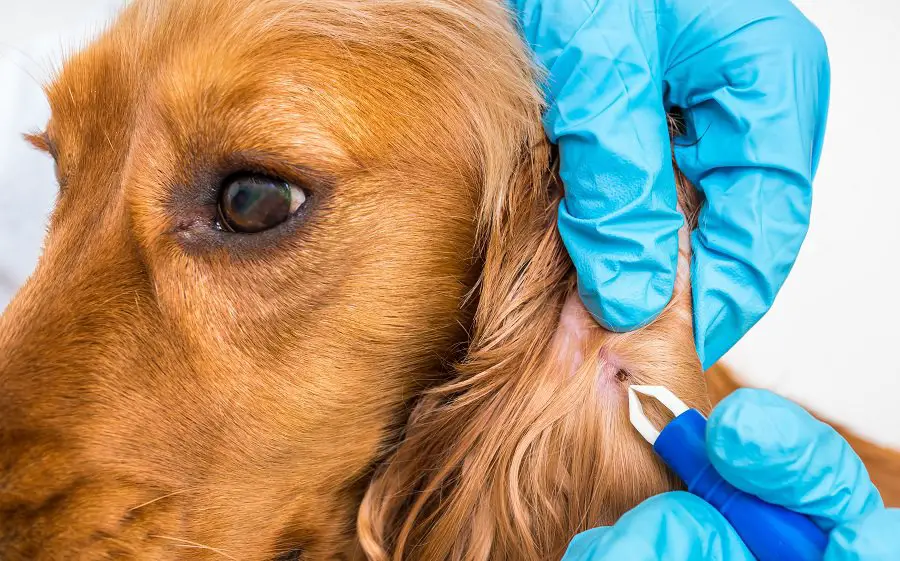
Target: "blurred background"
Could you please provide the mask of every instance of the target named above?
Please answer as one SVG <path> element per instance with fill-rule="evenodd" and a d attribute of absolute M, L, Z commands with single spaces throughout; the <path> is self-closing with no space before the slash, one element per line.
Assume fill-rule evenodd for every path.
<path fill-rule="evenodd" d="M 794 3 L 823 31 L 829 46 L 833 75 L 831 110 L 823 156 L 816 184 L 811 230 L 794 270 L 771 311 L 724 359 L 747 384 L 774 389 L 883 444 L 900 448 L 900 361 L 893 351 L 900 350 L 900 187 L 893 165 L 900 159 L 900 109 L 896 101 L 900 85 L 900 4 L 894 0 L 798 0 Z M 0 0 L 0 310 L 32 270 L 40 250 L 45 222 L 54 201 L 56 188 L 51 160 L 25 145 L 20 133 L 42 129 L 49 112 L 40 87 L 64 57 L 96 33 L 123 2 L 119 0 Z"/>

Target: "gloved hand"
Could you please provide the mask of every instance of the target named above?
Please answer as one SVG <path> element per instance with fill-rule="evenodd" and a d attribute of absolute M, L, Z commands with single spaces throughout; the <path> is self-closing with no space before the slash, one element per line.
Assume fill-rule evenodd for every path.
<path fill-rule="evenodd" d="M 831 533 L 823 561 L 884 561 L 900 559 L 900 510 L 885 508 L 862 463 L 846 441 L 829 426 L 815 419 L 800 407 L 767 391 L 739 390 L 721 402 L 710 417 L 707 430 L 707 451 L 715 468 L 732 484 L 767 501 L 812 516 L 815 522 Z M 571 543 L 563 561 L 706 561 L 754 561 L 753 557 L 723 516 L 701 499 L 687 493 L 675 492 L 653 497 L 623 516 L 614 526 L 599 528 L 578 535 Z"/>
<path fill-rule="evenodd" d="M 601 325 L 616 331 L 634 330 L 655 318 L 672 296 L 677 260 L 677 231 L 680 226 L 665 109 L 676 106 L 684 109 L 689 137 L 676 143 L 677 165 L 707 198 L 692 243 L 694 253 L 692 268 L 695 340 L 704 368 L 715 362 L 767 312 L 793 264 L 808 228 L 811 200 L 811 182 L 818 164 L 827 113 L 830 77 L 826 48 L 820 32 L 787 0 L 510 0 L 526 39 L 549 74 L 546 92 L 549 106 L 544 123 L 549 138 L 559 145 L 565 198 L 559 209 L 559 231 L 578 272 L 580 296 Z"/>

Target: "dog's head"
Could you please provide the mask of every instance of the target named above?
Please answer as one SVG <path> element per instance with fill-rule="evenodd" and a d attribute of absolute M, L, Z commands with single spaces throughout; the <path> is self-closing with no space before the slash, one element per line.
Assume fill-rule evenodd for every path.
<path fill-rule="evenodd" d="M 641 333 L 615 337 L 597 328 L 576 302 L 569 264 L 554 229 L 554 205 L 559 195 L 540 125 L 540 95 L 527 55 L 501 2 L 495 0 L 143 1 L 135 2 L 99 40 L 69 60 L 48 90 L 53 115 L 45 132 L 29 138 L 56 160 L 61 190 L 38 268 L 0 319 L 0 558 L 10 561 L 68 559 L 331 559 L 343 556 L 503 559 L 557 554 L 570 532 L 609 520 L 648 494 L 670 487 L 670 480 L 628 430 L 622 406 L 626 380 L 665 381 L 695 405 L 706 404 L 684 304 Z"/>

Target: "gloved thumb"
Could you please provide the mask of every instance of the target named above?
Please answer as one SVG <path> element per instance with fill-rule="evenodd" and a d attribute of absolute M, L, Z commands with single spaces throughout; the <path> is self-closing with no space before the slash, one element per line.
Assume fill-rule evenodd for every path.
<path fill-rule="evenodd" d="M 707 452 L 716 470 L 734 486 L 767 501 L 810 516 L 826 530 L 857 520 L 884 507 L 882 500 L 863 463 L 844 438 L 831 427 L 815 418 L 799 406 L 768 391 L 743 389 L 727 397 L 713 410 L 707 426 Z"/>
<path fill-rule="evenodd" d="M 562 561 L 680 561 L 710 559 L 718 559 L 732 561 L 752 561 L 752 556 L 735 531 L 720 513 L 702 499 L 684 492 L 672 492 L 652 497 L 624 515 L 614 526 L 598 528 L 579 534 L 570 544 Z"/>

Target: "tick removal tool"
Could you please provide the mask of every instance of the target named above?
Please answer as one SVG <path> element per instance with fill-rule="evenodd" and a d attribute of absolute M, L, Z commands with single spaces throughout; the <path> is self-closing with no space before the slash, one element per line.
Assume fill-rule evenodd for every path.
<path fill-rule="evenodd" d="M 689 492 L 702 498 L 720 512 L 736 531 L 752 554 L 760 561 L 822 561 L 828 539 L 827 534 L 807 516 L 764 501 L 731 485 L 715 470 L 708 457 L 706 447 L 706 430 L 707 420 L 699 411 L 689 408 L 669 390 L 661 386 L 633 386 L 629 387 L 629 413 L 631 423 L 660 457 L 685 483 Z M 674 419 L 659 431 L 644 414 L 638 393 L 655 398 L 674 415 Z"/>

